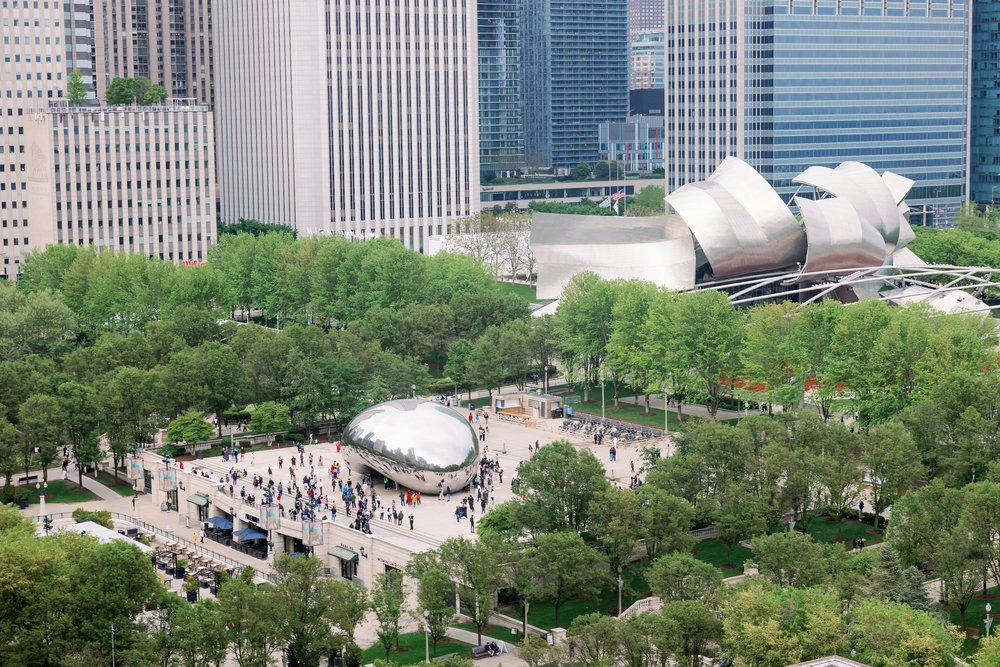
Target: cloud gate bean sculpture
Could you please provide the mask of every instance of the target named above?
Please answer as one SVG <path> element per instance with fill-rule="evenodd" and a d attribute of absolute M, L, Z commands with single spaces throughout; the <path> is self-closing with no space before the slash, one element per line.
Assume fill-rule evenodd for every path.
<path fill-rule="evenodd" d="M 448 486 L 453 493 L 467 486 L 478 464 L 479 450 L 477 435 L 467 419 L 453 410 L 433 401 L 413 399 L 386 402 L 369 408 L 353 419 L 344 432 L 344 462 L 353 469 L 368 468 L 393 480 L 403 487 L 426 493 L 437 493 Z"/>

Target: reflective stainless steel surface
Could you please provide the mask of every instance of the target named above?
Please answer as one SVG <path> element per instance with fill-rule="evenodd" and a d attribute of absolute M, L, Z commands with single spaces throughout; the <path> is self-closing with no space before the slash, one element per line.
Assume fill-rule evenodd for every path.
<path fill-rule="evenodd" d="M 795 201 L 800 211 L 807 230 L 809 245 L 803 273 L 836 269 L 848 269 L 869 267 L 883 263 L 886 257 L 884 240 L 875 228 L 859 217 L 855 209 L 847 199 L 837 198 L 814 200 L 796 197 Z"/>
<path fill-rule="evenodd" d="M 432 401 L 416 399 L 403 399 L 376 405 L 363 412 L 350 422 L 344 433 L 344 461 L 352 468 L 365 467 L 377 471 L 409 489 L 436 494 L 440 489 L 449 487 L 453 493 L 467 486 L 478 464 L 479 450 L 477 435 L 466 418 L 451 409 Z"/>
<path fill-rule="evenodd" d="M 740 159 L 729 156 L 706 181 L 685 185 L 666 197 L 667 201 L 690 228 L 716 277 L 745 274 L 794 266 L 804 259 L 806 248 L 805 234 L 791 212 L 762 176 Z"/>
<path fill-rule="evenodd" d="M 696 268 L 693 238 L 682 220 L 676 216 L 637 217 L 582 216 L 535 213 L 532 219 L 531 248 L 536 260 L 537 280 L 537 299 L 559 299 L 564 287 L 576 273 L 591 271 L 606 279 L 642 279 L 667 288 L 681 290 L 693 288 Z"/>

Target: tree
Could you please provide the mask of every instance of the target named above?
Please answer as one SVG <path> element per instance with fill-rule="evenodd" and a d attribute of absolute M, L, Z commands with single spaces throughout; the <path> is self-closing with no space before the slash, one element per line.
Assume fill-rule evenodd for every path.
<path fill-rule="evenodd" d="M 535 557 L 536 573 L 535 577 L 539 583 L 539 596 L 553 603 L 556 627 L 560 622 L 560 610 L 566 602 L 577 597 L 595 597 L 604 587 L 609 579 L 606 574 L 607 562 L 603 556 L 586 545 L 577 532 L 555 532 L 539 535 L 535 538 L 536 548 Z"/>
<path fill-rule="evenodd" d="M 211 437 L 213 430 L 212 425 L 206 421 L 202 412 L 198 410 L 191 410 L 170 421 L 166 430 L 166 436 L 169 442 L 178 443 L 195 443 L 204 441 Z"/>
<path fill-rule="evenodd" d="M 743 333 L 743 315 L 732 306 L 724 293 L 713 290 L 685 293 L 678 295 L 674 309 L 668 352 L 677 359 L 678 364 L 691 369 L 694 376 L 700 380 L 707 400 L 707 407 L 712 418 L 716 417 L 722 394 L 722 382 L 734 382 L 740 368 L 740 355 Z"/>
<path fill-rule="evenodd" d="M 279 635 L 278 619 L 274 618 L 269 589 L 258 589 L 253 581 L 255 573 L 252 567 L 243 569 L 237 577 L 223 583 L 219 590 L 219 613 L 225 619 L 229 634 L 229 643 L 239 667 L 271 667 L 271 655 L 281 646 L 281 639 Z"/>
<path fill-rule="evenodd" d="M 455 617 L 454 605 L 449 603 L 448 596 L 453 592 L 455 587 L 444 570 L 437 567 L 431 567 L 424 570 L 419 577 L 417 588 L 417 605 L 411 612 L 417 623 L 425 625 L 433 647 L 433 656 L 436 657 L 437 645 L 445 636 L 448 629 Z"/>
<path fill-rule="evenodd" d="M 345 634 L 349 643 L 353 643 L 357 626 L 363 621 L 366 614 L 371 608 L 371 602 L 367 589 L 353 582 L 337 580 L 330 580 L 329 584 L 331 599 L 331 604 L 328 615 L 328 620 Z"/>
<path fill-rule="evenodd" d="M 593 176 L 593 171 L 590 164 L 585 162 L 581 162 L 572 170 L 571 175 L 574 180 L 588 180 Z"/>
<path fill-rule="evenodd" d="M 555 318 L 555 331 L 561 356 L 567 369 L 583 369 L 584 403 L 588 401 L 590 384 L 597 380 L 597 371 L 604 361 L 614 322 L 613 315 L 616 291 L 613 283 L 603 280 L 595 274 L 587 272 L 574 275 L 564 289 Z M 612 381 L 616 382 L 613 374 Z"/>
<path fill-rule="evenodd" d="M 115 77 L 105 92 L 105 101 L 111 106 L 137 104 L 153 104 L 160 103 L 166 99 L 166 90 L 161 86 L 154 86 L 150 80 L 144 77 Z"/>
<path fill-rule="evenodd" d="M 571 645 L 574 656 L 578 656 L 581 664 L 591 666 L 614 664 L 619 656 L 623 631 L 622 624 L 617 618 L 598 613 L 592 613 L 576 617 L 570 625 L 567 631 L 567 636 Z"/>
<path fill-rule="evenodd" d="M 386 653 L 387 660 L 393 647 L 398 643 L 400 620 L 402 615 L 405 598 L 402 583 L 402 575 L 397 569 L 375 574 L 371 596 L 371 608 L 377 620 L 376 634 Z"/>
<path fill-rule="evenodd" d="M 5 489 L 13 489 L 12 478 L 17 470 L 21 453 L 17 431 L 12 423 L 5 418 L 0 417 L 0 472 L 5 478 Z"/>
<path fill-rule="evenodd" d="M 699 560 L 687 553 L 671 553 L 655 560 L 646 572 L 645 577 L 653 594 L 661 598 L 666 602 L 690 600 L 700 601 L 714 608 L 716 605 L 723 586 L 723 578 L 720 570 L 714 566 Z"/>
<path fill-rule="evenodd" d="M 466 360 L 465 369 L 468 382 L 487 389 L 491 397 L 494 389 L 498 391 L 505 378 L 503 362 L 499 347 L 500 330 L 495 327 L 490 327 L 475 343 Z"/>
<path fill-rule="evenodd" d="M 796 586 L 803 587 L 820 585 L 829 581 L 828 565 L 827 561 L 835 559 L 835 554 L 827 553 L 822 544 L 815 542 L 811 536 L 794 531 L 788 531 L 754 537 L 751 541 L 755 561 L 759 568 L 760 574 L 779 586 Z M 843 548 L 837 545 L 836 549 L 843 553 Z"/>
<path fill-rule="evenodd" d="M 915 483 L 923 477 L 925 470 L 920 461 L 920 454 L 912 438 L 900 422 L 892 422 L 887 424 L 876 426 L 861 438 L 862 464 L 870 473 L 871 502 L 877 529 L 881 513 L 895 502 L 898 497 L 912 488 Z"/>
<path fill-rule="evenodd" d="M 591 516 L 605 516 L 607 520 L 594 523 L 590 531 L 606 555 L 612 575 L 617 575 L 625 565 L 629 563 L 639 545 L 639 541 L 643 528 L 644 512 L 639 498 L 633 491 L 608 487 L 591 499 L 588 511 Z"/>
<path fill-rule="evenodd" d="M 469 391 L 469 399 L 471 402 L 471 397 L 472 385 L 470 381 L 467 368 L 468 360 L 474 348 L 474 344 L 465 339 L 461 339 L 452 343 L 448 348 L 447 359 L 444 369 L 445 374 L 456 386 L 456 393 L 459 386 L 467 386 Z"/>
<path fill-rule="evenodd" d="M 74 69 L 69 72 L 67 81 L 66 98 L 71 106 L 79 106 L 86 102 L 88 93 L 86 85 L 83 81 L 82 73 L 78 69 Z"/>
<path fill-rule="evenodd" d="M 924 579 L 920 572 L 912 566 L 904 570 L 897 552 L 892 546 L 887 544 L 878 549 L 878 560 L 871 572 L 871 579 L 867 591 L 870 597 L 893 602 L 903 603 L 922 611 L 932 611 L 933 607 L 924 585 Z"/>
<path fill-rule="evenodd" d="M 732 546 L 766 530 L 767 526 L 766 516 L 759 500 L 738 488 L 733 488 L 723 493 L 720 500 L 720 507 L 716 527 L 718 531 L 718 540 L 727 546 L 727 560 L 723 567 L 736 567 L 731 561 L 732 557 Z"/>
<path fill-rule="evenodd" d="M 477 627 L 477 641 L 482 644 L 482 629 L 488 622 L 494 611 L 496 602 L 496 594 L 503 584 L 502 571 L 499 561 L 500 554 L 483 540 L 471 542 L 462 538 L 452 538 L 445 541 L 438 549 L 441 565 L 448 576 L 456 585 L 460 603 L 466 609 L 465 613 Z"/>
<path fill-rule="evenodd" d="M 243 395 L 246 378 L 242 365 L 232 348 L 217 342 L 208 342 L 190 350 L 175 354 L 171 359 L 168 369 L 168 377 L 175 387 L 186 384 L 190 393 L 184 402 L 200 405 L 216 415 L 218 426 L 218 434 L 221 438 L 224 411 Z M 194 406 L 189 403 L 185 408 Z"/>
<path fill-rule="evenodd" d="M 257 405 L 255 410 L 251 413 L 250 430 L 256 433 L 270 433 L 289 430 L 291 426 L 288 406 L 273 402 L 267 402 Z"/>
<path fill-rule="evenodd" d="M 98 391 L 106 429 L 106 434 L 112 454 L 114 473 L 117 478 L 119 466 L 134 444 L 152 442 L 153 424 L 152 414 L 161 406 L 164 391 L 160 369 L 146 370 L 128 366 L 120 366 L 105 375 Z"/>
<path fill-rule="evenodd" d="M 651 559 L 655 559 L 659 554 L 680 551 L 689 551 L 695 542 L 690 532 L 693 527 L 695 511 L 691 504 L 682 498 L 670 494 L 650 484 L 645 484 L 638 489 L 638 495 L 643 513 L 641 531 L 641 537 L 645 540 L 646 554 Z"/>
<path fill-rule="evenodd" d="M 719 639 L 721 627 L 716 614 L 703 603 L 696 601 L 674 601 L 665 605 L 661 613 L 665 618 L 670 620 L 677 633 L 675 640 L 679 646 L 678 653 L 688 658 L 692 667 L 700 663 L 700 657 L 705 651 L 709 643 Z"/>
<path fill-rule="evenodd" d="M 915 610 L 905 605 L 871 599 L 860 602 L 851 610 L 849 630 L 852 638 L 852 646 L 857 650 L 857 660 L 873 667 L 894 667 L 898 665 L 912 665 L 922 667 L 939 667 L 952 664 L 958 653 L 960 642 L 957 632 L 942 625 L 932 614 Z"/>
<path fill-rule="evenodd" d="M 178 607 L 174 616 L 171 631 L 177 654 L 183 667 L 200 667 L 204 665 L 220 666 L 226 660 L 228 640 L 226 625 L 229 619 L 221 615 L 219 605 L 216 601 L 210 599 L 197 601 L 194 605 L 184 604 Z"/>
<path fill-rule="evenodd" d="M 844 425 L 839 423 L 829 423 L 817 435 L 820 447 L 820 460 L 818 466 L 818 481 L 825 491 L 824 500 L 830 512 L 837 519 L 838 533 L 836 537 L 840 537 L 844 514 L 856 505 L 859 499 L 862 481 L 862 473 L 858 464 L 861 453 L 861 442 L 859 437 L 848 431 Z"/>
<path fill-rule="evenodd" d="M 330 644 L 330 627 L 326 619 L 331 604 L 329 582 L 322 574 L 322 562 L 313 557 L 292 558 L 283 553 L 274 560 L 274 572 L 276 581 L 271 592 L 272 612 L 278 627 L 278 631 L 290 667 L 310 667 L 317 664 Z"/>
<path fill-rule="evenodd" d="M 48 466 L 57 458 L 63 429 L 58 401 L 48 394 L 34 394 L 23 403 L 19 411 L 19 421 L 26 446 L 32 451 L 37 448 L 36 458 L 42 466 L 43 482 L 47 482 Z"/>
<path fill-rule="evenodd" d="M 556 441 L 542 447 L 532 458 L 519 464 L 517 471 L 518 491 L 525 499 L 516 512 L 520 522 L 529 532 L 576 531 L 585 529 L 589 524 L 591 501 L 602 491 L 609 487 L 603 466 L 590 451 L 577 449 L 567 441 Z"/>
<path fill-rule="evenodd" d="M 65 431 L 65 436 L 73 451 L 79 464 L 78 475 L 78 484 L 82 488 L 83 470 L 88 463 L 96 463 L 101 450 L 95 434 L 99 423 L 99 405 L 96 393 L 92 388 L 74 381 L 68 381 L 58 385 L 56 397 Z"/>
<path fill-rule="evenodd" d="M 741 357 L 747 385 L 763 385 L 768 407 L 770 415 L 776 402 L 789 407 L 800 399 L 803 383 L 791 384 L 794 349 L 792 333 L 795 326 L 795 310 L 799 305 L 789 301 L 753 307 L 748 313 Z"/>

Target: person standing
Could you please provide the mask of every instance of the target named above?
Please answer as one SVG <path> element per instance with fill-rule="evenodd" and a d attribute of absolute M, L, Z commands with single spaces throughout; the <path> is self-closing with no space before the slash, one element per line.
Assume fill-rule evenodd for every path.
<path fill-rule="evenodd" d="M 473 515 L 470 515 L 470 532 L 475 533 L 475 520 Z"/>
<path fill-rule="evenodd" d="M 408 518 L 409 518 L 410 530 L 412 531 L 414 528 L 414 515 L 411 513 Z"/>

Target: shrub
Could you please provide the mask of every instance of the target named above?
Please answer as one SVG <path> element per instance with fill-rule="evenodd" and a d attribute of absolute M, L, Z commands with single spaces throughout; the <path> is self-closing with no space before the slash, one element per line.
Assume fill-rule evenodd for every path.
<path fill-rule="evenodd" d="M 72 512 L 72 518 L 78 523 L 90 521 L 94 522 L 108 529 L 115 529 L 109 512 L 105 510 L 89 511 L 82 508 L 78 508 Z"/>
<path fill-rule="evenodd" d="M 174 458 L 180 454 L 183 453 L 183 449 L 171 444 L 168 444 L 161 447 L 157 450 L 157 454 L 164 457 L 170 458 Z"/>

